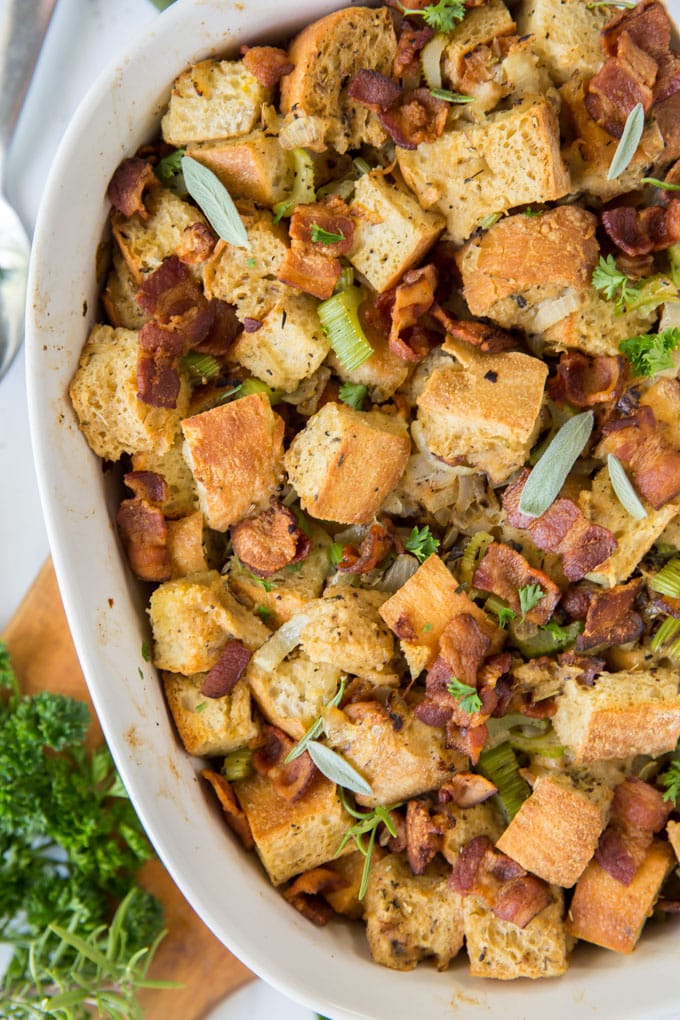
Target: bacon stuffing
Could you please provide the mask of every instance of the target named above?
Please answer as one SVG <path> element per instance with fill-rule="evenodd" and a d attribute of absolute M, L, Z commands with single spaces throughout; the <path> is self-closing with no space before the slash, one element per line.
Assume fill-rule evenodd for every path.
<path fill-rule="evenodd" d="M 246 815 L 239 805 L 237 801 L 230 783 L 221 774 L 210 769 L 203 769 L 200 774 L 213 788 L 224 812 L 226 821 L 229 826 L 239 837 L 247 850 L 252 850 L 254 846 L 254 841 L 249 823 Z"/>
<path fill-rule="evenodd" d="M 160 474 L 150 471 L 132 471 L 124 474 L 124 482 L 137 498 L 144 499 L 153 504 L 163 504 L 169 498 L 169 488 L 167 482 Z"/>
<path fill-rule="evenodd" d="M 194 265 L 202 263 L 211 255 L 216 243 L 215 236 L 207 224 L 199 221 L 185 227 L 182 233 L 180 241 L 176 249 L 176 255 L 183 264 Z"/>
<path fill-rule="evenodd" d="M 350 216 L 348 206 L 337 196 L 331 196 L 325 202 L 298 206 L 291 217 L 289 230 L 291 239 L 291 246 L 287 251 L 278 274 L 278 280 L 323 300 L 332 295 L 342 270 L 341 264 L 337 256 L 347 254 L 353 243 L 354 223 Z M 340 240 L 328 243 L 311 240 L 314 225 L 337 236 Z"/>
<path fill-rule="evenodd" d="M 286 765 L 285 758 L 295 745 L 289 736 L 277 727 L 264 726 L 265 744 L 253 754 L 253 766 L 259 775 L 266 775 L 272 782 L 276 793 L 289 802 L 295 802 L 306 793 L 318 772 L 306 750 Z"/>
<path fill-rule="evenodd" d="M 516 350 L 520 345 L 518 339 L 508 332 L 492 324 L 473 321 L 455 319 L 439 305 L 434 305 L 432 312 L 433 316 L 444 328 L 448 336 L 466 343 L 477 348 L 483 353 L 494 353 L 509 350 Z"/>
<path fill-rule="evenodd" d="M 509 606 L 517 613 L 521 612 L 519 589 L 531 584 L 536 584 L 543 590 L 543 596 L 538 602 L 526 615 L 526 619 L 532 623 L 543 624 L 549 620 L 560 598 L 560 589 L 545 572 L 531 566 L 523 555 L 506 545 L 494 542 L 488 546 L 474 574 L 472 583 L 475 588 L 491 592 L 508 602 Z"/>
<path fill-rule="evenodd" d="M 159 582 L 169 580 L 172 574 L 171 563 L 167 545 L 167 524 L 161 509 L 143 498 L 136 497 L 122 501 L 117 513 L 117 526 L 132 569 L 136 576 L 145 581 Z"/>
<path fill-rule="evenodd" d="M 553 898 L 547 883 L 533 875 L 528 874 L 522 867 L 504 854 L 495 849 L 487 836 L 478 836 L 463 846 L 453 867 L 449 882 L 462 895 L 476 895 L 483 899 L 489 908 L 500 918 L 523 928 L 543 909 L 552 902 Z"/>
<path fill-rule="evenodd" d="M 567 579 L 573 582 L 579 580 L 614 553 L 618 543 L 610 530 L 590 522 L 572 500 L 559 497 L 545 513 L 533 519 L 519 511 L 519 501 L 530 472 L 525 468 L 514 482 L 508 485 L 502 496 L 502 502 L 509 526 L 528 530 L 535 545 L 543 551 L 556 552 L 562 556 L 562 568 Z"/>
<path fill-rule="evenodd" d="M 391 312 L 391 324 L 388 342 L 389 350 L 398 357 L 407 361 L 418 362 L 429 352 L 430 344 L 419 345 L 418 349 L 409 345 L 409 331 L 419 324 L 420 318 L 428 312 L 433 304 L 435 291 L 437 284 L 437 271 L 432 264 L 418 269 L 407 271 L 395 289 Z"/>
<path fill-rule="evenodd" d="M 599 403 L 616 401 L 622 394 L 625 375 L 625 364 L 622 356 L 604 356 L 592 358 L 577 351 L 570 351 L 562 355 L 556 369 L 556 375 L 548 382 L 548 391 L 550 398 L 559 403 L 567 403 L 579 409 L 589 408 Z"/>
<path fill-rule="evenodd" d="M 277 47 L 269 46 L 257 46 L 253 47 L 243 46 L 241 50 L 244 66 L 257 80 L 262 85 L 266 87 L 277 85 L 282 77 L 290 73 L 295 66 L 290 60 L 287 52 Z"/>
<path fill-rule="evenodd" d="M 633 604 L 643 585 L 642 579 L 636 579 L 624 585 L 593 593 L 588 606 L 584 631 L 578 636 L 575 647 L 579 652 L 600 646 L 620 645 L 638 639 L 644 627 L 641 616 L 633 610 Z"/>
<path fill-rule="evenodd" d="M 607 422 L 603 427 L 603 439 L 600 445 L 600 453 L 605 457 L 610 453 L 614 454 L 631 474 L 636 489 L 657 511 L 680 492 L 680 453 L 669 444 L 657 422 L 652 407 L 643 405 L 635 415 Z"/>
<path fill-rule="evenodd" d="M 327 893 L 332 893 L 347 885 L 346 880 L 338 873 L 327 867 L 319 867 L 299 875 L 283 893 L 283 898 L 305 917 L 317 926 L 325 926 L 336 913 L 322 896 Z"/>
<path fill-rule="evenodd" d="M 404 78 L 419 77 L 421 69 L 419 56 L 423 48 L 435 35 L 434 30 L 428 26 L 415 26 L 406 20 L 402 24 L 398 42 L 396 54 L 393 65 L 393 73 L 395 78 Z"/>
<path fill-rule="evenodd" d="M 371 526 L 362 541 L 359 547 L 348 545 L 343 547 L 342 558 L 336 567 L 339 572 L 357 575 L 371 571 L 385 558 L 392 548 L 395 537 L 395 533 L 382 522 L 376 521 Z"/>
<path fill-rule="evenodd" d="M 602 214 L 602 223 L 608 235 L 619 248 L 630 256 L 641 256 L 666 249 L 680 240 L 680 199 L 672 198 L 666 206 L 657 205 L 639 209 L 629 206 L 622 206 L 607 210 Z"/>
<path fill-rule="evenodd" d="M 148 187 L 159 183 L 152 167 L 147 161 L 138 157 L 133 157 L 123 161 L 118 167 L 114 173 L 107 189 L 107 197 L 110 203 L 127 218 L 137 213 L 142 220 L 147 219 L 149 214 L 143 200 L 145 191 Z"/>
<path fill-rule="evenodd" d="M 470 772 L 458 772 L 445 781 L 438 791 L 438 800 L 443 803 L 453 801 L 457 806 L 465 808 L 475 806 L 485 801 L 497 792 L 497 787 L 489 780 L 478 774 Z"/>
<path fill-rule="evenodd" d="M 609 823 L 600 838 L 594 857 L 603 869 L 624 885 L 629 885 L 646 856 L 655 834 L 665 826 L 672 804 L 664 802 L 661 792 L 636 777 L 628 777 L 616 787 L 611 805 Z"/>
<path fill-rule="evenodd" d="M 290 510 L 279 503 L 274 502 L 269 509 L 252 519 L 242 521 L 231 528 L 230 534 L 234 550 L 240 561 L 253 573 L 262 578 L 268 577 L 287 566 L 300 562 L 308 556 L 311 548 L 311 541 L 299 527 L 295 515 Z"/>
<path fill-rule="evenodd" d="M 201 693 L 206 697 L 216 699 L 232 693 L 237 683 L 250 660 L 252 653 L 239 640 L 233 639 L 228 641 L 222 650 L 217 662 L 206 675 L 201 686 Z"/>
<path fill-rule="evenodd" d="M 397 146 L 407 149 L 414 149 L 422 143 L 435 141 L 443 133 L 448 115 L 448 104 L 443 100 L 436 98 L 427 87 L 405 90 L 393 80 L 375 71 L 362 69 L 354 76 L 348 88 L 348 96 L 352 99 L 376 113 L 381 124 Z"/>
<path fill-rule="evenodd" d="M 443 832 L 441 828 L 431 817 L 427 807 L 419 800 L 410 800 L 407 805 L 406 816 L 406 848 L 408 861 L 414 875 L 422 875 L 431 861 L 441 849 Z"/>
<path fill-rule="evenodd" d="M 360 69 L 350 83 L 347 92 L 347 96 L 376 113 L 389 107 L 398 100 L 402 93 L 402 87 L 392 79 L 374 70 Z"/>

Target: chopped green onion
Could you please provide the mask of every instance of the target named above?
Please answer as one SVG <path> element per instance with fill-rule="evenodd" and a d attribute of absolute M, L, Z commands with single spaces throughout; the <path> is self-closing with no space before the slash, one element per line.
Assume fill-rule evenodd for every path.
<path fill-rule="evenodd" d="M 494 747 L 481 753 L 475 769 L 496 786 L 498 800 L 508 821 L 512 820 L 517 813 L 523 803 L 531 795 L 531 789 L 528 783 L 520 775 L 518 762 L 512 747 L 508 740 Z"/>
<path fill-rule="evenodd" d="M 675 598 L 680 597 L 680 558 L 675 558 L 668 561 L 653 577 L 648 580 L 648 587 L 657 593 Z"/>
<path fill-rule="evenodd" d="M 358 287 L 351 287 L 318 304 L 317 310 L 323 331 L 328 337 L 331 347 L 346 371 L 353 371 L 365 362 L 374 353 L 373 349 L 365 335 L 358 316 L 358 309 L 362 300 L 362 293 Z"/>

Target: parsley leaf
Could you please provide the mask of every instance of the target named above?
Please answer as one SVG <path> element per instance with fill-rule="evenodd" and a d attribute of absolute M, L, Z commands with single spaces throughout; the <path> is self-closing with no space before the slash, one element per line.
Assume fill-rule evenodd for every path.
<path fill-rule="evenodd" d="M 358 410 L 362 410 L 367 395 L 368 389 L 366 385 L 344 382 L 339 389 L 339 399 L 346 404 Z"/>
<path fill-rule="evenodd" d="M 433 536 L 428 525 L 424 525 L 420 530 L 416 525 L 412 530 L 404 545 L 405 551 L 412 553 L 421 564 L 431 555 L 435 553 L 439 547 L 439 540 Z"/>
<path fill-rule="evenodd" d="M 336 244 L 345 240 L 345 236 L 342 231 L 334 232 L 327 231 L 317 223 L 312 223 L 310 229 L 310 238 L 313 243 L 319 243 L 327 245 L 332 244 Z"/>
<path fill-rule="evenodd" d="M 555 620 L 551 620 L 547 624 L 542 625 L 540 629 L 549 633 L 558 641 L 568 641 L 570 638 L 569 632 L 564 628 Z"/>
<path fill-rule="evenodd" d="M 505 629 L 511 621 L 515 619 L 517 614 L 509 607 L 503 606 L 498 609 L 497 617 L 498 615 L 498 625 L 500 629 Z"/>
<path fill-rule="evenodd" d="M 677 805 L 680 801 L 680 760 L 673 760 L 667 771 L 662 774 L 659 778 L 661 785 L 665 788 L 665 792 L 663 796 L 664 801 L 671 801 Z"/>
<path fill-rule="evenodd" d="M 171 183 L 182 171 L 182 158 L 185 154 L 185 148 L 179 148 L 160 159 L 155 168 L 155 174 L 162 183 L 167 184 Z"/>
<path fill-rule="evenodd" d="M 626 310 L 628 300 L 634 296 L 638 289 L 635 284 L 631 283 L 628 277 L 618 269 L 614 256 L 610 254 L 606 258 L 600 257 L 599 261 L 592 274 L 592 285 L 604 295 L 607 300 L 616 300 L 616 310 L 622 312 Z"/>
<path fill-rule="evenodd" d="M 650 376 L 673 367 L 672 353 L 680 343 L 680 327 L 671 327 L 654 334 L 639 335 L 622 341 L 619 345 L 619 349 L 628 359 L 636 375 L 640 377 Z"/>
<path fill-rule="evenodd" d="M 455 699 L 463 710 L 469 714 L 473 714 L 481 709 L 482 703 L 478 693 L 476 689 L 470 685 L 463 683 L 453 676 L 447 686 L 447 690 Z"/>
<path fill-rule="evenodd" d="M 527 615 L 546 595 L 540 585 L 536 584 L 530 584 L 521 587 L 518 591 L 521 612 L 522 614 L 521 618 L 523 622 Z"/>
<path fill-rule="evenodd" d="M 463 0 L 439 0 L 439 2 L 431 4 L 419 11 L 409 11 L 410 14 L 419 13 L 423 16 L 425 23 L 437 33 L 443 33 L 452 32 L 458 23 L 464 19 L 466 10 Z"/>

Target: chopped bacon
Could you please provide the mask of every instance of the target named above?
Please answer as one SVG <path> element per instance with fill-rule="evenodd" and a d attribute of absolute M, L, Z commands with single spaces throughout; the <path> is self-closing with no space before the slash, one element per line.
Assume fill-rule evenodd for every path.
<path fill-rule="evenodd" d="M 629 206 L 622 206 L 607 210 L 602 215 L 603 226 L 612 240 L 622 251 L 632 256 L 646 255 L 658 251 L 665 250 L 680 240 L 680 199 L 672 198 L 667 205 L 657 205 L 639 209 Z"/>
<path fill-rule="evenodd" d="M 245 333 L 251 333 L 256 332 L 261 329 L 263 324 L 260 320 L 249 317 L 245 317 L 243 321 L 243 326 Z"/>
<path fill-rule="evenodd" d="M 533 875 L 528 874 L 521 866 L 501 852 L 495 849 L 487 836 L 478 836 L 463 846 L 455 863 L 449 881 L 463 896 L 472 894 L 481 897 L 492 911 L 500 918 L 523 928 L 543 909 L 551 903 L 553 898 L 547 883 Z"/>
<path fill-rule="evenodd" d="M 463 895 L 470 894 L 474 889 L 479 871 L 488 851 L 492 849 L 492 843 L 488 836 L 480 835 L 469 841 L 461 847 L 449 878 L 449 883 L 455 890 Z"/>
<path fill-rule="evenodd" d="M 394 298 L 391 309 L 391 324 L 388 343 L 391 352 L 406 361 L 420 361 L 429 351 L 430 344 L 420 345 L 418 351 L 407 342 L 408 331 L 419 325 L 419 319 L 430 310 L 434 301 L 434 295 L 437 284 L 437 271 L 432 264 L 417 269 L 407 271 L 394 291 Z"/>
<path fill-rule="evenodd" d="M 175 408 L 180 390 L 181 383 L 175 359 L 170 359 L 161 353 L 156 354 L 146 351 L 139 351 L 137 367 L 137 396 L 140 401 L 150 406 L 170 409 Z"/>
<path fill-rule="evenodd" d="M 275 792 L 289 802 L 294 802 L 306 793 L 318 773 L 307 750 L 286 765 L 285 758 L 295 745 L 289 736 L 277 727 L 267 725 L 263 729 L 266 743 L 253 754 L 252 764 L 258 774 L 265 775 L 272 781 Z"/>
<path fill-rule="evenodd" d="M 385 558 L 392 548 L 393 544 L 393 532 L 379 521 L 375 521 L 370 527 L 359 546 L 348 545 L 343 547 L 342 558 L 338 564 L 337 568 L 339 572 L 357 575 L 371 571 Z"/>
<path fill-rule="evenodd" d="M 475 617 L 468 613 L 460 613 L 453 617 L 447 625 L 440 639 L 440 658 L 448 672 L 448 679 L 440 678 L 435 666 L 429 671 L 426 682 L 428 691 L 433 683 L 444 684 L 454 677 L 463 683 L 476 687 L 478 670 L 483 660 L 489 652 L 491 644 L 490 636 L 484 631 Z"/>
<path fill-rule="evenodd" d="M 136 576 L 143 580 L 157 582 L 169 580 L 172 574 L 170 558 L 167 545 L 167 524 L 161 509 L 141 497 L 121 501 L 116 518 L 118 529 L 132 569 Z"/>
<path fill-rule="evenodd" d="M 339 260 L 307 247 L 296 249 L 292 247 L 287 250 L 279 270 L 278 279 L 289 286 L 295 287 L 321 300 L 326 300 L 332 296 L 342 270 Z"/>
<path fill-rule="evenodd" d="M 563 572 L 569 581 L 578 581 L 610 556 L 617 548 L 617 541 L 611 531 L 599 525 L 590 522 L 572 500 L 559 497 L 544 514 L 534 518 L 520 512 L 519 507 L 522 492 L 530 473 L 526 467 L 514 482 L 508 485 L 502 496 L 502 502 L 510 526 L 528 530 L 535 545 L 543 551 L 556 552 L 562 556 Z"/>
<path fill-rule="evenodd" d="M 208 225 L 199 221 L 185 227 L 182 233 L 180 241 L 176 249 L 176 255 L 183 264 L 194 265 L 202 263 L 211 255 L 216 243 L 216 238 Z"/>
<path fill-rule="evenodd" d="M 327 867 L 318 867 L 299 875 L 283 893 L 284 899 L 294 907 L 298 912 L 318 926 L 325 926 L 336 913 L 323 897 L 324 894 L 334 892 L 346 885 L 346 880 L 337 872 Z"/>
<path fill-rule="evenodd" d="M 600 45 L 605 58 L 617 55 L 619 39 L 625 32 L 634 43 L 655 59 L 661 59 L 669 49 L 671 40 L 671 24 L 663 5 L 656 0 L 643 0 L 636 7 L 622 10 L 605 25 L 600 34 Z"/>
<path fill-rule="evenodd" d="M 169 488 L 167 482 L 160 474 L 150 471 L 132 471 L 124 474 L 124 483 L 133 493 L 137 497 L 153 504 L 161 504 L 168 500 Z"/>
<path fill-rule="evenodd" d="M 107 189 L 107 197 L 111 204 L 125 216 L 129 217 L 137 213 L 142 220 L 147 219 L 149 214 L 143 202 L 144 194 L 148 187 L 159 183 L 151 165 L 145 160 L 138 157 L 133 157 L 123 161 L 115 171 Z"/>
<path fill-rule="evenodd" d="M 444 803 L 452 801 L 458 806 L 463 808 L 474 806 L 483 802 L 497 792 L 497 787 L 489 780 L 478 774 L 470 772 L 459 772 L 447 779 L 438 791 L 438 800 Z"/>
<path fill-rule="evenodd" d="M 230 783 L 221 774 L 210 769 L 202 769 L 200 775 L 210 783 L 218 798 L 225 814 L 225 818 L 228 825 L 239 837 L 247 850 L 252 850 L 254 846 L 254 841 L 249 823 L 246 814 L 239 806 Z"/>
<path fill-rule="evenodd" d="M 680 453 L 669 444 L 657 422 L 652 407 L 643 405 L 635 415 L 608 421 L 603 427 L 603 439 L 599 448 L 605 458 L 609 453 L 615 454 L 631 474 L 636 489 L 657 511 L 680 492 Z"/>
<path fill-rule="evenodd" d="M 401 86 L 390 78 L 374 70 L 360 69 L 350 83 L 347 92 L 348 97 L 375 112 L 387 109 L 398 100 L 402 93 Z"/>
<path fill-rule="evenodd" d="M 432 95 L 428 88 L 418 88 L 403 92 L 397 100 L 386 109 L 381 110 L 377 115 L 380 123 L 398 147 L 411 150 L 417 148 L 419 144 L 432 142 L 441 136 L 445 127 L 449 109 L 448 103 Z"/>
<path fill-rule="evenodd" d="M 628 777 L 616 787 L 610 810 L 609 823 L 600 838 L 594 857 L 603 869 L 624 885 L 629 885 L 645 858 L 654 836 L 665 824 L 671 809 L 671 804 L 664 802 L 662 794 L 652 786 L 635 777 Z"/>
<path fill-rule="evenodd" d="M 406 20 L 402 24 L 392 70 L 395 78 L 409 78 L 419 76 L 421 70 L 419 57 L 423 48 L 435 35 L 434 30 L 428 26 L 417 26 Z"/>
<path fill-rule="evenodd" d="M 205 337 L 192 345 L 194 350 L 220 358 L 225 357 L 243 328 L 237 316 L 234 306 L 219 299 L 212 299 L 209 303 L 209 307 L 212 317 L 212 321 Z"/>
<path fill-rule="evenodd" d="M 344 201 L 337 196 L 331 196 L 326 202 L 321 202 L 297 206 L 290 220 L 289 232 L 291 240 L 300 242 L 304 245 L 313 247 L 315 251 L 331 256 L 347 255 L 353 245 L 354 222 Z M 313 227 L 317 227 L 330 234 L 337 236 L 339 240 L 331 242 L 313 241 Z"/>
<path fill-rule="evenodd" d="M 558 661 L 561 665 L 574 666 L 580 670 L 580 674 L 577 678 L 577 682 L 583 686 L 593 686 L 595 677 L 605 670 L 606 666 L 605 660 L 593 655 L 580 655 L 571 650 L 561 653 L 558 657 Z"/>
<path fill-rule="evenodd" d="M 488 546 L 474 574 L 472 583 L 474 587 L 486 591 L 492 592 L 505 600 L 516 613 L 521 611 L 519 589 L 531 584 L 536 584 L 543 590 L 543 596 L 538 602 L 526 615 L 526 619 L 533 623 L 544 624 L 549 620 L 560 598 L 560 589 L 545 572 L 531 566 L 524 556 L 507 545 L 494 542 Z"/>
<path fill-rule="evenodd" d="M 644 627 L 641 616 L 633 610 L 633 604 L 643 585 L 642 579 L 637 579 L 626 584 L 593 593 L 588 606 L 584 631 L 577 637 L 576 650 L 580 652 L 599 646 L 620 645 L 638 639 Z"/>
<path fill-rule="evenodd" d="M 616 401 L 622 393 L 625 374 L 625 364 L 622 356 L 604 356 L 591 358 L 577 351 L 571 351 L 562 354 L 556 370 L 556 375 L 548 382 L 548 393 L 552 400 L 569 404 L 580 409 L 588 408 L 599 403 Z"/>
<path fill-rule="evenodd" d="M 406 816 L 406 847 L 409 864 L 414 875 L 422 875 L 441 848 L 442 844 L 442 830 L 431 817 L 427 807 L 419 800 L 410 800 L 407 805 Z"/>
<path fill-rule="evenodd" d="M 201 692 L 205 697 L 217 699 L 232 693 L 237 683 L 248 664 L 252 655 L 251 651 L 238 640 L 230 639 L 222 650 L 217 662 L 206 675 L 201 686 Z"/>
<path fill-rule="evenodd" d="M 175 254 L 163 261 L 159 267 L 143 279 L 135 296 L 136 303 L 146 312 L 163 323 L 168 323 L 174 317 L 182 315 L 203 299 L 202 292 L 194 280 L 188 268 Z"/>
<path fill-rule="evenodd" d="M 446 725 L 446 746 L 452 748 L 469 757 L 472 764 L 476 764 L 487 741 L 489 733 L 486 723 L 467 727 L 457 725 L 450 719 Z"/>
<path fill-rule="evenodd" d="M 287 566 L 304 560 L 309 554 L 311 547 L 311 541 L 299 527 L 295 515 L 290 510 L 279 503 L 273 502 L 269 509 L 261 513 L 257 517 L 239 522 L 231 528 L 230 534 L 234 550 L 240 561 L 253 573 L 259 577 L 266 578 Z"/>
<path fill-rule="evenodd" d="M 520 346 L 519 340 L 510 333 L 492 324 L 466 320 L 458 320 L 454 318 L 439 305 L 435 305 L 432 310 L 433 317 L 442 324 L 448 336 L 460 340 L 477 348 L 483 353 L 494 353 L 507 350 L 516 349 Z"/>
<path fill-rule="evenodd" d="M 277 47 L 269 46 L 257 46 L 253 47 L 243 46 L 241 50 L 244 65 L 247 71 L 254 76 L 261 85 L 267 87 L 276 85 L 282 77 L 290 73 L 294 67 L 286 51 Z"/>

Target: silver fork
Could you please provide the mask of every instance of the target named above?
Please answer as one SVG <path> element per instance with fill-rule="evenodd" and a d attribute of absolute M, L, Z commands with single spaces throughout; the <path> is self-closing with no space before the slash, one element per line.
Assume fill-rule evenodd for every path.
<path fill-rule="evenodd" d="M 6 154 L 33 74 L 43 40 L 55 5 L 56 0 L 0 0 L 0 379 L 23 341 L 26 280 L 30 243 L 26 232 L 16 212 L 4 196 L 4 166 Z"/>

